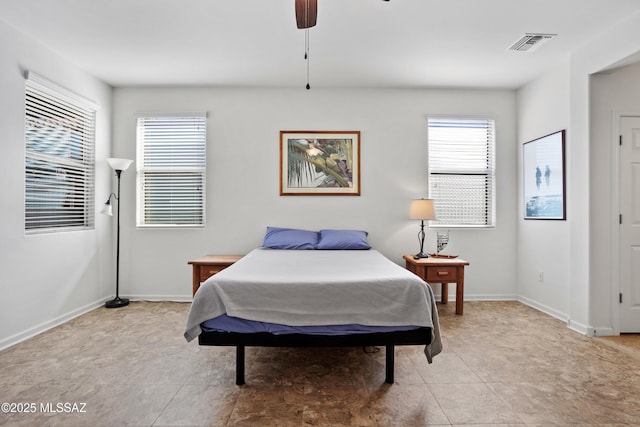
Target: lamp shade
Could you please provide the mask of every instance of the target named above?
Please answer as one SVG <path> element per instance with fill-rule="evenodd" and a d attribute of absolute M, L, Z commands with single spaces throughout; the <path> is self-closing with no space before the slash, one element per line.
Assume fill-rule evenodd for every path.
<path fill-rule="evenodd" d="M 133 160 L 120 158 L 106 158 L 107 162 L 108 162 L 112 169 L 124 171 L 125 170 L 133 163 Z"/>
<path fill-rule="evenodd" d="M 433 200 L 429 199 L 414 199 L 411 203 L 409 215 L 410 219 L 425 220 L 431 220 L 436 219 L 435 210 Z"/>
<path fill-rule="evenodd" d="M 113 209 L 111 204 L 110 203 L 106 203 L 101 210 L 100 213 L 101 214 L 109 216 L 113 216 Z"/>

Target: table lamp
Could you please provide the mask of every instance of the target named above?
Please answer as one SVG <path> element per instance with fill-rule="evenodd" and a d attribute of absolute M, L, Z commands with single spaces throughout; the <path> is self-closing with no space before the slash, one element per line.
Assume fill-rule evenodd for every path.
<path fill-rule="evenodd" d="M 424 250 L 425 230 L 424 232 L 424 221 L 436 219 L 433 200 L 429 199 L 414 199 L 411 203 L 409 217 L 413 219 L 421 220 L 421 227 L 418 236 L 420 244 L 420 252 L 413 256 L 416 259 L 429 257 Z"/>

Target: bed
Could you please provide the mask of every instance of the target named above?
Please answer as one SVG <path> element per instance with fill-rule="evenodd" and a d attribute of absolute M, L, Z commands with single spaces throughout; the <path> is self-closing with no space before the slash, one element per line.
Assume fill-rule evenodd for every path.
<path fill-rule="evenodd" d="M 245 363 L 244 356 L 246 346 L 293 347 L 386 346 L 385 382 L 394 383 L 394 347 L 400 345 L 423 345 L 428 363 L 441 351 L 438 317 L 432 290 L 424 281 L 385 257 L 366 243 L 366 232 L 349 230 L 323 230 L 316 232 L 268 227 L 263 246 L 253 250 L 234 264 L 206 280 L 195 293 L 184 335 L 188 342 L 198 338 L 198 344 L 205 346 L 236 346 L 236 385 L 244 384 Z"/>

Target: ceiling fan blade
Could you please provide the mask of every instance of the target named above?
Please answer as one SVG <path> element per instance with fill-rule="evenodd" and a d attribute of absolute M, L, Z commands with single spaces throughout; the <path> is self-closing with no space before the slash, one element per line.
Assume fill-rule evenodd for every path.
<path fill-rule="evenodd" d="M 312 27 L 316 25 L 317 17 L 317 0 L 295 0 L 295 6 L 297 26 L 300 29 L 308 28 Z"/>

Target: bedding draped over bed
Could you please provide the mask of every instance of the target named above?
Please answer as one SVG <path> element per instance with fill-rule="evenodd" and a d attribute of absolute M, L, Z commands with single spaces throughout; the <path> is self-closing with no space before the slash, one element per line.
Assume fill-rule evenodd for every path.
<path fill-rule="evenodd" d="M 295 326 L 335 325 L 356 324 L 375 326 L 411 326 L 431 328 L 431 342 L 424 351 L 429 361 L 442 349 L 437 311 L 432 289 L 417 276 L 394 263 L 375 250 L 348 251 L 334 250 L 275 250 L 259 248 L 252 251 L 233 265 L 211 277 L 201 285 L 193 300 L 184 337 L 190 342 L 201 333 L 200 323 L 224 314 L 244 319 Z"/>

